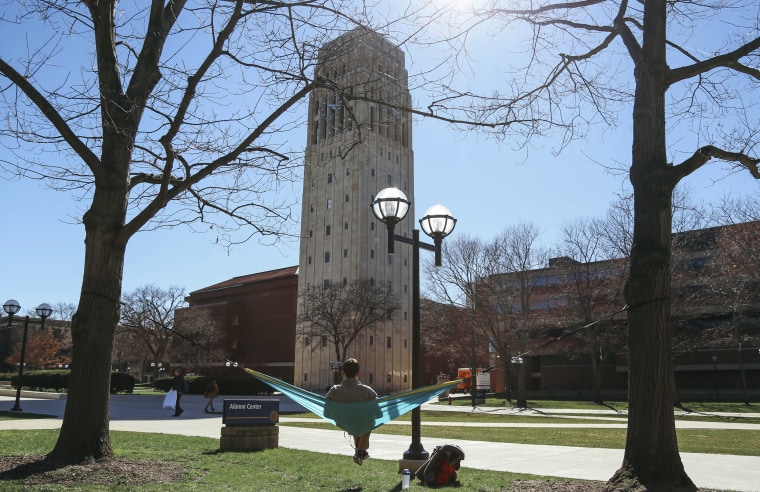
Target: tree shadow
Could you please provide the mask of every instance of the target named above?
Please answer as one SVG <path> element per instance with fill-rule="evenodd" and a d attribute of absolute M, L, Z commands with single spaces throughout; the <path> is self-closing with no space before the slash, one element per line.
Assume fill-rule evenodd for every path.
<path fill-rule="evenodd" d="M 10 469 L 0 472 L 0 481 L 9 480 L 22 480 L 31 477 L 64 468 L 72 464 L 63 461 L 51 459 L 46 456 L 42 456 L 27 462 L 22 463 Z"/>

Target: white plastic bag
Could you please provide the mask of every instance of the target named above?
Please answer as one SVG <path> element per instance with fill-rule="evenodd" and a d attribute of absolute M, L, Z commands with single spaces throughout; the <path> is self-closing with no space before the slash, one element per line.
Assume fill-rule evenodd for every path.
<path fill-rule="evenodd" d="M 173 389 L 171 389 L 167 394 L 163 402 L 163 408 L 169 408 L 173 409 L 175 408 L 177 392 Z"/>

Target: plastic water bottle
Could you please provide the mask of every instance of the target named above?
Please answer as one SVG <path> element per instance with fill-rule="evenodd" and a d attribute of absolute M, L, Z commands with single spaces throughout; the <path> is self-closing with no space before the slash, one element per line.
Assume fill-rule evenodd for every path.
<path fill-rule="evenodd" d="M 401 472 L 402 474 L 402 478 L 401 489 L 404 490 L 408 490 L 410 486 L 410 483 L 411 473 L 409 469 L 405 469 Z"/>

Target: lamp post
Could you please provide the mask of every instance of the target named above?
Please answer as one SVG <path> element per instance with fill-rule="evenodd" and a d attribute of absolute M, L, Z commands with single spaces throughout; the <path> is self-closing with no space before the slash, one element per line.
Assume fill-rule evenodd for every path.
<path fill-rule="evenodd" d="M 518 389 L 517 393 L 516 406 L 519 408 L 527 408 L 527 404 L 524 393 L 524 359 L 520 356 L 515 356 L 517 357 L 512 357 L 511 362 L 518 367 L 518 372 L 517 376 L 518 380 Z"/>
<path fill-rule="evenodd" d="M 404 219 L 408 213 L 411 203 L 399 188 L 385 188 L 378 193 L 371 205 L 372 212 L 378 220 L 386 224 L 388 231 L 388 254 L 394 254 L 394 245 L 396 240 L 413 246 L 412 322 L 412 388 L 418 388 L 420 375 L 420 291 L 419 252 L 420 248 L 435 252 L 435 266 L 441 266 L 441 250 L 442 240 L 452 232 L 456 224 L 456 220 L 448 209 L 440 204 L 430 207 L 419 221 L 422 230 L 435 241 L 433 245 L 419 242 L 419 229 L 413 229 L 413 236 L 411 240 L 407 237 L 394 234 L 395 224 Z M 416 407 L 412 412 L 412 441 L 410 447 L 403 455 L 403 460 L 427 460 L 429 456 L 421 443 L 420 408 Z"/>
<path fill-rule="evenodd" d="M 716 399 L 720 401 L 719 385 L 717 369 L 717 364 L 718 358 L 715 354 L 711 358 L 714 368 L 714 379 L 715 385 Z"/>
<path fill-rule="evenodd" d="M 23 385 L 23 376 L 25 361 L 25 356 L 28 334 L 29 316 L 25 316 L 24 326 L 19 364 L 19 368 L 17 381 L 15 405 L 11 409 L 12 412 L 21 412 L 22 410 L 20 403 L 21 390 Z M 20 309 L 20 304 L 15 299 L 9 299 L 2 307 L 9 316 L 9 328 L 12 322 L 12 318 Z M 44 329 L 44 325 L 45 319 L 51 315 L 53 311 L 51 307 L 46 303 L 42 303 L 36 309 L 36 313 L 41 319 L 41 329 Z"/>

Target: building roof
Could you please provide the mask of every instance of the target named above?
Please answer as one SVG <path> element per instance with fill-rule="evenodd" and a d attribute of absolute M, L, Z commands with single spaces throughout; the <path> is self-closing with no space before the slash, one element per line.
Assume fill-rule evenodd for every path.
<path fill-rule="evenodd" d="M 189 294 L 192 295 L 233 288 L 238 288 L 245 285 L 258 283 L 296 276 L 298 272 L 298 266 L 291 266 L 284 268 L 234 277 L 219 283 L 196 290 Z"/>

